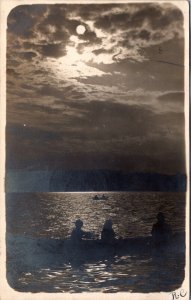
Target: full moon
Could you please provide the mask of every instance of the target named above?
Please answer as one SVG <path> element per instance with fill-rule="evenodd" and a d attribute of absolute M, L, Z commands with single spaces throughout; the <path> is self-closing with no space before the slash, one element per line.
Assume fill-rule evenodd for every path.
<path fill-rule="evenodd" d="M 77 34 L 82 35 L 84 34 L 86 30 L 85 26 L 81 25 L 78 25 L 76 28 L 76 30 Z"/>

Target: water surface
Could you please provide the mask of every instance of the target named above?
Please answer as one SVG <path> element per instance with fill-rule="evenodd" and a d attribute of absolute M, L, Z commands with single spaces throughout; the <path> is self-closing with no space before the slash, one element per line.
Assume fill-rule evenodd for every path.
<path fill-rule="evenodd" d="M 42 292 L 119 292 L 123 291 L 130 292 L 146 292 L 169 291 L 179 287 L 184 277 L 184 249 L 176 258 L 170 255 L 153 255 L 146 253 L 135 254 L 120 256 L 116 255 L 100 261 L 84 262 L 80 264 L 65 263 L 62 256 L 55 253 L 50 253 L 38 246 L 38 240 L 61 239 L 69 238 L 76 219 L 81 218 L 84 223 L 84 230 L 92 231 L 99 237 L 103 225 L 106 219 L 112 219 L 117 238 L 149 236 L 153 225 L 156 221 L 156 216 L 159 211 L 163 211 L 167 221 L 171 226 L 174 233 L 183 232 L 185 227 L 185 193 L 131 193 L 104 193 L 110 198 L 105 201 L 97 201 L 93 200 L 94 193 L 31 193 L 7 194 L 7 250 L 8 254 L 7 267 L 8 280 L 12 287 L 19 291 Z"/>

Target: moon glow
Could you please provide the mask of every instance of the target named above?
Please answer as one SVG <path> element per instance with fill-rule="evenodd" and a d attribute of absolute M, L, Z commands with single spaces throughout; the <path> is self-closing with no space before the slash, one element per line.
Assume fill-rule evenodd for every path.
<path fill-rule="evenodd" d="M 84 34 L 86 30 L 85 26 L 81 25 L 78 25 L 76 28 L 76 30 L 77 34 L 82 35 Z"/>

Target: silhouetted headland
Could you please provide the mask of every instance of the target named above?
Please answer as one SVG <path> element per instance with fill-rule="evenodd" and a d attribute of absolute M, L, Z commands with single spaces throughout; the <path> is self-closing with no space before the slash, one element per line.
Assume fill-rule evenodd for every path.
<path fill-rule="evenodd" d="M 51 170 L 45 171 L 15 170 L 7 170 L 6 175 L 6 192 L 70 192 L 97 191 L 101 192 L 108 191 L 145 191 L 178 192 L 186 192 L 186 175 L 179 173 L 171 175 L 154 173 L 135 173 L 110 170 Z"/>
<path fill-rule="evenodd" d="M 156 191 L 185 192 L 186 188 L 186 175 L 177 173 L 179 174 L 170 175 L 154 173 L 132 173 L 119 171 L 99 170 L 68 170 L 66 171 L 56 171 L 52 174 L 50 182 L 50 190 L 53 191 Z"/>

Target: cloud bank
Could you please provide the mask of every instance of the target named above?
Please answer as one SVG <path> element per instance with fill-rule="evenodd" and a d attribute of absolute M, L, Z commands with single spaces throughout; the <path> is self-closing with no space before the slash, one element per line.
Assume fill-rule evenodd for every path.
<path fill-rule="evenodd" d="M 73 4 L 39 5 L 21 5 L 11 11 L 8 18 L 7 37 L 7 161 L 9 168 L 43 168 L 47 165 L 51 168 L 58 164 L 66 168 L 97 168 L 134 170 L 143 171 L 178 172 L 184 170 L 184 43 L 183 14 L 174 4 L 138 3 L 136 4 Z M 84 35 L 79 35 L 75 29 L 82 24 L 85 28 Z"/>

